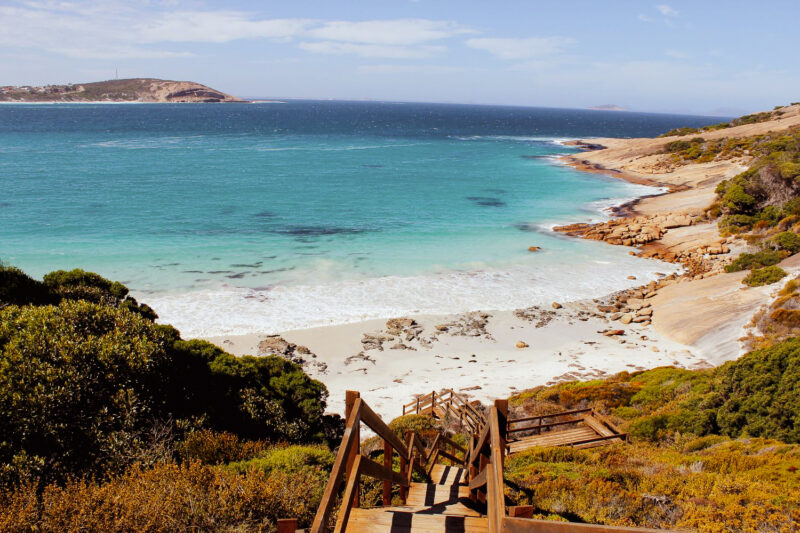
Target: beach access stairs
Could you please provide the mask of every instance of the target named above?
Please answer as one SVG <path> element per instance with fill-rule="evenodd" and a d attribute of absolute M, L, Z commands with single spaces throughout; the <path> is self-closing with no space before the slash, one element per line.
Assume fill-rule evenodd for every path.
<path fill-rule="evenodd" d="M 358 392 L 348 391 L 346 397 L 346 426 L 327 485 L 310 529 L 311 533 L 335 532 L 506 533 L 611 533 L 664 531 L 641 528 L 618 527 L 532 519 L 534 508 L 529 506 L 507 506 L 504 494 L 504 461 L 514 448 L 521 450 L 530 443 L 547 436 L 556 445 L 574 445 L 579 447 L 624 440 L 625 436 L 589 410 L 578 410 L 562 413 L 558 424 L 547 421 L 556 415 L 508 420 L 508 400 L 498 400 L 485 412 L 476 408 L 454 391 L 426 394 L 403 408 L 404 414 L 427 414 L 451 421 L 459 420 L 468 431 L 468 444 L 461 444 L 443 430 L 409 431 L 401 438 L 367 405 Z M 360 490 L 362 477 L 372 478 L 382 483 L 381 506 L 362 507 Z M 379 443 L 377 453 L 368 453 L 360 440 L 362 424 L 373 431 Z M 294 533 L 298 527 L 296 518 L 278 521 L 278 533 Z M 529 434 L 517 439 L 508 440 L 514 433 Z M 424 482 L 414 481 L 414 473 Z"/>

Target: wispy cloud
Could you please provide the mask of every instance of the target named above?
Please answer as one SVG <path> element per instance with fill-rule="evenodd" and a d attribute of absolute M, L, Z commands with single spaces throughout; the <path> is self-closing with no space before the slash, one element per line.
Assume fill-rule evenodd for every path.
<path fill-rule="evenodd" d="M 669 5 L 665 4 L 661 4 L 656 6 L 656 8 L 662 15 L 670 17 L 677 17 L 680 13 Z"/>
<path fill-rule="evenodd" d="M 682 51 L 674 49 L 668 49 L 665 51 L 665 55 L 674 59 L 684 59 L 688 58 L 688 54 Z"/>
<path fill-rule="evenodd" d="M 413 73 L 438 74 L 448 74 L 458 72 L 465 72 L 465 68 L 447 65 L 422 65 L 400 64 L 380 64 L 378 65 L 362 65 L 357 68 L 358 72 L 364 74 L 404 74 Z"/>
<path fill-rule="evenodd" d="M 652 22 L 655 20 L 651 17 L 640 13 L 639 15 L 638 13 L 637 19 L 644 22 Z"/>
<path fill-rule="evenodd" d="M 428 58 L 445 51 L 446 47 L 433 45 L 419 46 L 397 46 L 373 44 L 346 43 L 330 41 L 320 41 L 316 42 L 299 42 L 298 47 L 303 50 L 312 53 L 336 55 L 352 54 L 366 58 L 382 58 L 395 59 L 418 58 Z"/>
<path fill-rule="evenodd" d="M 307 36 L 323 40 L 356 43 L 390 45 L 415 45 L 440 40 L 467 33 L 476 33 L 475 30 L 449 21 L 442 21 L 423 19 L 396 19 L 394 20 L 378 20 L 353 22 L 347 21 L 334 21 L 326 22 L 305 32 Z"/>
<path fill-rule="evenodd" d="M 463 34 L 476 33 L 473 29 L 451 21 L 420 19 L 396 19 L 361 21 L 330 21 L 306 18 L 262 18 L 248 12 L 231 10 L 192 10 L 176 9 L 173 2 L 126 3 L 115 0 L 91 0 L 68 2 L 42 0 L 38 1 L 16 2 L 16 6 L 0 6 L 0 46 L 37 49 L 77 58 L 169 58 L 190 55 L 185 51 L 172 49 L 184 43 L 226 43 L 239 40 L 257 39 L 294 44 L 305 52 L 381 58 L 421 58 L 436 55 L 445 49 L 441 41 Z"/>
<path fill-rule="evenodd" d="M 551 37 L 507 38 L 478 38 L 468 39 L 465 43 L 468 47 L 489 52 L 499 58 L 507 60 L 517 60 L 530 59 L 559 53 L 569 46 L 575 43 L 574 39 L 564 37 L 555 36 Z"/>

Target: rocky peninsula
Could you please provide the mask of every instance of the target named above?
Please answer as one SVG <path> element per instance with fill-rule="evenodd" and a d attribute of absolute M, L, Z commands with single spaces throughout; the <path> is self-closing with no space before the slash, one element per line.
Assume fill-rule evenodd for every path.
<path fill-rule="evenodd" d="M 132 78 L 88 83 L 38 86 L 0 86 L 0 102 L 35 103 L 68 103 L 113 102 L 167 103 L 216 103 L 245 102 L 239 98 L 195 82 L 165 80 L 149 78 Z"/>

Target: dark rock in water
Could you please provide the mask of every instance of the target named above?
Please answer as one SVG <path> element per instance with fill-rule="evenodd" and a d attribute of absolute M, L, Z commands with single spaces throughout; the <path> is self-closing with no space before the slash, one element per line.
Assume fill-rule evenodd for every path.
<path fill-rule="evenodd" d="M 273 218 L 277 215 L 275 213 L 268 211 L 262 211 L 260 212 L 255 214 L 254 216 L 258 218 Z"/>
<path fill-rule="evenodd" d="M 360 228 L 330 226 L 291 226 L 275 230 L 275 233 L 283 234 L 298 237 L 316 237 L 343 234 L 347 235 L 360 234 L 366 232 L 367 230 Z"/>
<path fill-rule="evenodd" d="M 8 207 L 12 206 L 12 203 L 10 202 L 0 202 L 0 207 Z"/>
<path fill-rule="evenodd" d="M 230 270 L 218 270 L 216 271 L 212 271 L 206 272 L 209 274 L 229 274 L 234 272 Z"/>
<path fill-rule="evenodd" d="M 485 197 L 471 196 L 465 198 L 471 201 L 480 206 L 495 207 L 503 207 L 507 205 L 506 202 L 498 198 L 490 197 Z"/>
<path fill-rule="evenodd" d="M 546 159 L 551 156 L 543 155 L 521 155 L 520 157 L 524 159 L 538 160 L 539 159 Z"/>
<path fill-rule="evenodd" d="M 232 279 L 240 279 L 244 277 L 245 275 L 249 273 L 250 272 L 244 271 L 246 272 L 242 272 L 233 274 L 226 276 L 227 278 Z"/>
<path fill-rule="evenodd" d="M 232 269 L 233 268 L 257 268 L 259 267 L 264 263 L 259 261 L 259 262 L 252 264 L 231 264 Z"/>

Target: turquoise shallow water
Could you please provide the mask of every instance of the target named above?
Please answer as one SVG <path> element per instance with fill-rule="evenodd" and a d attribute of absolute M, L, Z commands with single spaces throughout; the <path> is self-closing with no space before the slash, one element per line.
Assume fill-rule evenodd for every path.
<path fill-rule="evenodd" d="M 559 142 L 576 136 L 649 136 L 678 125 L 698 125 L 714 121 L 706 118 L 569 110 L 443 105 L 329 102 L 296 102 L 258 105 L 0 105 L 0 259 L 38 276 L 57 268 L 85 268 L 122 281 L 187 335 L 262 332 L 417 312 L 447 312 L 518 307 L 549 300 L 598 296 L 622 286 L 631 271 L 646 276 L 666 266 L 629 257 L 625 249 L 555 236 L 546 229 L 552 224 L 603 217 L 601 207 L 653 191 L 616 180 L 580 173 L 555 163 L 554 156 L 574 151 Z M 543 252 L 530 254 L 530 245 L 542 246 Z"/>

